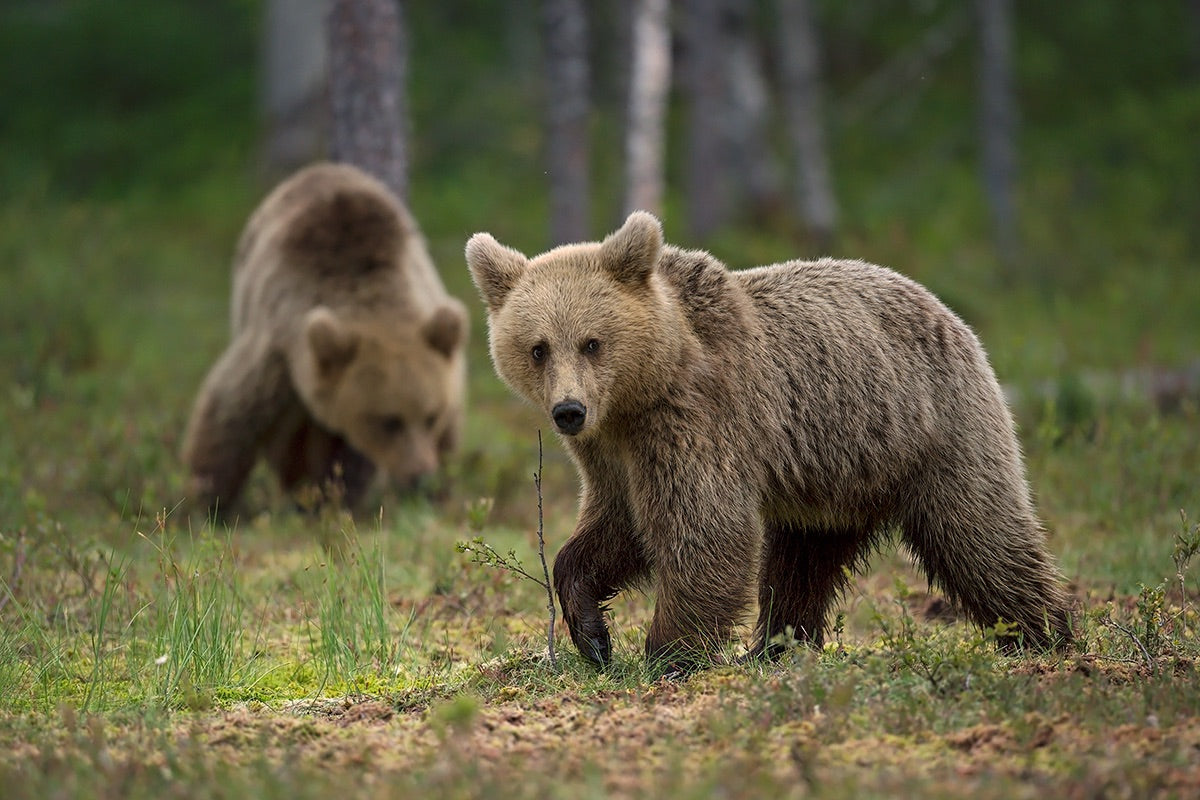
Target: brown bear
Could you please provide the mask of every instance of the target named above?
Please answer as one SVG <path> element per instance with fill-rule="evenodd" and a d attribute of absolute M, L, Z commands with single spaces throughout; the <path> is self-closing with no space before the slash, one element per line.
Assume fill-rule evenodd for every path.
<path fill-rule="evenodd" d="M 572 639 L 583 655 L 603 665 L 612 655 L 604 604 L 625 587 L 650 584 L 657 603 L 646 641 L 646 655 L 677 665 L 705 663 L 729 637 L 757 587 L 758 621 L 751 654 L 776 655 L 787 634 L 820 646 L 828 609 L 847 584 L 848 569 L 858 568 L 895 529 L 929 575 L 981 627 L 1009 621 L 1017 641 L 1046 648 L 1070 641 L 1067 602 L 1031 503 L 1013 421 L 981 345 L 971 330 L 923 287 L 886 268 L 857 261 L 797 261 L 734 272 L 707 253 L 664 245 L 659 221 L 638 211 L 603 242 L 566 245 L 531 259 L 480 232 L 467 243 L 466 260 L 487 307 L 491 355 L 498 374 L 515 392 L 548 414 L 581 472 L 582 496 L 577 528 L 555 558 L 554 583 Z"/>
<path fill-rule="evenodd" d="M 467 319 L 464 306 L 445 292 L 414 219 L 382 183 L 351 165 L 323 163 L 304 168 L 276 187 L 252 214 L 237 246 L 233 267 L 232 341 L 203 381 L 184 436 L 183 458 L 190 473 L 190 498 L 218 517 L 234 507 L 246 477 L 262 454 L 289 492 L 317 489 L 323 501 L 333 492 L 349 507 L 361 499 L 378 467 L 401 486 L 435 471 L 459 438 L 463 412 Z"/>

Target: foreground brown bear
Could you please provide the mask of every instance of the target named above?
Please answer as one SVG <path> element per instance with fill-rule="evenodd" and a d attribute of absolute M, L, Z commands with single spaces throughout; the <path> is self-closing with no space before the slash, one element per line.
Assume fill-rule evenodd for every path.
<path fill-rule="evenodd" d="M 414 220 L 382 183 L 350 165 L 319 164 L 303 169 L 275 189 L 253 213 L 239 242 L 233 265 L 232 341 L 202 384 L 184 437 L 183 458 L 191 474 L 190 498 L 211 513 L 229 513 L 259 455 L 265 456 L 286 490 L 334 491 L 350 507 L 360 499 L 378 467 L 402 485 L 434 471 L 458 438 L 464 406 L 466 316 L 462 304 L 445 293 Z"/>
<path fill-rule="evenodd" d="M 1014 622 L 1024 643 L 1045 647 L 1070 640 L 1066 601 L 1030 501 L 1012 420 L 983 350 L 970 329 L 926 290 L 891 270 L 855 261 L 793 262 L 732 273 L 708 253 L 664 247 L 660 223 L 640 211 L 603 242 L 566 245 L 530 260 L 481 232 L 468 242 L 465 257 L 488 309 L 492 359 L 505 383 L 551 417 L 581 471 L 583 490 L 578 526 L 555 559 L 554 582 L 572 638 L 583 655 L 604 664 L 612 653 L 602 605 L 624 587 L 650 582 L 658 600 L 646 643 L 646 655 L 680 665 L 708 660 L 728 637 L 758 588 L 759 616 L 753 653 L 773 654 L 782 633 L 820 645 L 829 608 L 846 584 L 846 568 L 859 567 L 895 526 L 930 577 L 981 626 Z"/>

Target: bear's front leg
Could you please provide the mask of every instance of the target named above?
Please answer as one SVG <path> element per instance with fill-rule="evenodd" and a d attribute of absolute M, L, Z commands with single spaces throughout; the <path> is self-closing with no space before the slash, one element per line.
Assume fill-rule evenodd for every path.
<path fill-rule="evenodd" d="M 618 498 L 606 497 L 585 489 L 579 520 L 575 532 L 559 551 L 554 564 L 554 585 L 568 630 L 575 645 L 581 654 L 601 667 L 611 660 L 611 640 L 604 617 L 604 604 L 624 588 L 635 583 L 645 575 L 648 567 L 641 547 L 634 537 L 631 516 Z"/>
<path fill-rule="evenodd" d="M 647 531 L 655 566 L 657 598 L 655 612 L 646 639 L 647 660 L 661 663 L 670 671 L 688 671 L 713 663 L 731 637 L 752 597 L 761 537 L 757 509 L 748 498 L 739 496 L 736 485 L 727 485 L 730 490 L 704 498 L 693 492 L 662 493 Z"/>
<path fill-rule="evenodd" d="M 183 437 L 182 458 L 190 473 L 189 492 L 191 502 L 210 517 L 227 516 L 239 497 L 244 482 L 255 462 L 263 433 L 271 428 L 286 407 L 291 393 L 285 365 L 281 358 L 272 355 L 263 339 L 251 334 L 242 334 L 233 341 L 206 376 L 197 397 Z"/>

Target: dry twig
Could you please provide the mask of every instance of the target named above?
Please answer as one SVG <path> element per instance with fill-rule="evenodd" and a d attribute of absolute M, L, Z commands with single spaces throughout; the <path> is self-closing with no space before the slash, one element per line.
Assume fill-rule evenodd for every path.
<path fill-rule="evenodd" d="M 557 669 L 554 633 L 556 617 L 556 610 L 547 562 L 545 555 L 545 547 L 543 513 L 543 501 L 541 487 L 542 459 L 542 436 L 539 428 L 538 435 L 538 469 L 534 476 L 534 482 L 537 493 L 538 503 L 538 524 L 537 528 L 538 554 L 543 570 L 544 580 L 542 584 L 547 593 L 548 627 L 548 658 L 552 669 Z"/>

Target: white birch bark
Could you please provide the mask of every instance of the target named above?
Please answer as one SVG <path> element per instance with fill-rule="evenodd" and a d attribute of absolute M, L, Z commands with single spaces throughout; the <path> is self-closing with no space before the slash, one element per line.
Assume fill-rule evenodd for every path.
<path fill-rule="evenodd" d="M 625 212 L 641 209 L 661 215 L 665 179 L 663 162 L 665 149 L 664 131 L 671 72 L 670 0 L 633 0 L 629 114 L 626 136 L 626 189 Z"/>

